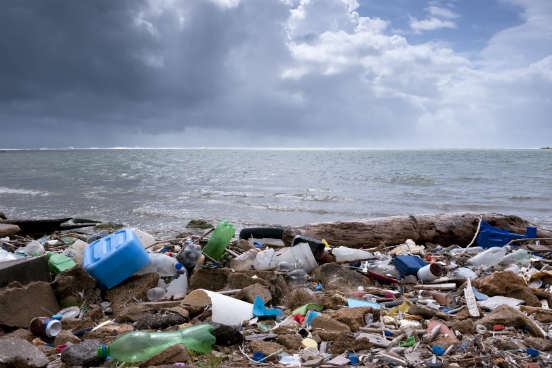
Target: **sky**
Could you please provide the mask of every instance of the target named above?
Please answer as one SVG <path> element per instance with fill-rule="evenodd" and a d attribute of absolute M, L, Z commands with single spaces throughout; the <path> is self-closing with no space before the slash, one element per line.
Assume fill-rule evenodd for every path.
<path fill-rule="evenodd" d="M 3 3 L 0 21 L 0 148 L 82 147 L 330 147 L 399 148 L 531 148 L 552 145 L 552 0 L 138 0 L 52 1 L 17 0 Z"/>

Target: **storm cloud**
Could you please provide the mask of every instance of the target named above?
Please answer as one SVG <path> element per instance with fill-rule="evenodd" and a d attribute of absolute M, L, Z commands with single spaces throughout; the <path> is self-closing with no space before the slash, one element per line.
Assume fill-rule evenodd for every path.
<path fill-rule="evenodd" d="M 6 148 L 38 147 L 185 146 L 347 146 L 380 147 L 529 147 L 552 144 L 551 104 L 552 86 L 552 8 L 549 1 L 508 0 L 520 10 L 520 25 L 497 32 L 484 49 L 462 54 L 443 42 L 412 43 L 407 32 L 395 30 L 389 20 L 359 14 L 359 4 L 354 0 L 161 0 L 29 1 L 4 2 L 0 18 L 0 146 Z M 452 10 L 429 5 L 428 16 L 443 22 L 458 18 Z"/>

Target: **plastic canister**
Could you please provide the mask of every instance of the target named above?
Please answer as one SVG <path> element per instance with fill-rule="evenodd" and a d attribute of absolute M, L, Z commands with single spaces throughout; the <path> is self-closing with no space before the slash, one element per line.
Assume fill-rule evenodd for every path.
<path fill-rule="evenodd" d="M 431 263 L 419 269 L 417 273 L 417 276 L 419 280 L 427 282 L 433 281 L 439 278 L 443 273 L 443 268 L 440 264 L 436 263 Z"/>
<path fill-rule="evenodd" d="M 33 334 L 37 336 L 48 337 L 53 337 L 57 336 L 62 329 L 62 325 L 59 320 L 47 317 L 36 317 L 31 320 L 30 324 L 29 329 Z"/>

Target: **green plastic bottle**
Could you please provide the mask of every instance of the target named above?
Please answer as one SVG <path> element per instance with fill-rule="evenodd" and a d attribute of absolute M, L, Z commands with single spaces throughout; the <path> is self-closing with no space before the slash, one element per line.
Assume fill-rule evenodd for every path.
<path fill-rule="evenodd" d="M 183 344 L 190 350 L 200 353 L 207 353 L 211 351 L 216 339 L 212 334 L 213 328 L 210 324 L 202 324 L 181 329 L 176 331 L 159 332 L 134 331 L 123 335 L 107 346 L 102 346 L 98 348 L 98 357 L 105 357 L 108 355 L 120 361 L 131 363 L 142 362 L 176 344 Z"/>
<path fill-rule="evenodd" d="M 53 273 L 58 273 L 69 269 L 75 266 L 76 264 L 72 259 L 66 256 L 61 254 L 57 254 L 49 252 L 47 255 L 49 271 Z"/>
<path fill-rule="evenodd" d="M 233 225 L 224 221 L 218 224 L 215 229 L 211 237 L 208 242 L 204 247 L 203 252 L 207 255 L 216 260 L 220 260 L 228 244 L 233 237 L 235 233 L 235 229 Z"/>

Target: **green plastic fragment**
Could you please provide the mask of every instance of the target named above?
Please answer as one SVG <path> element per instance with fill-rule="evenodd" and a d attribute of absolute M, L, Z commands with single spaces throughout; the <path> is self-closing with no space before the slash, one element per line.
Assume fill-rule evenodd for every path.
<path fill-rule="evenodd" d="M 294 310 L 293 309 L 292 315 L 300 314 L 304 316 L 307 314 L 308 310 L 318 311 L 322 311 L 323 310 L 323 306 L 318 304 L 306 304 L 304 305 L 299 307 Z"/>
<path fill-rule="evenodd" d="M 416 342 L 416 340 L 414 336 L 412 336 L 404 340 L 400 341 L 399 344 L 400 347 L 408 347 L 413 346 Z"/>

